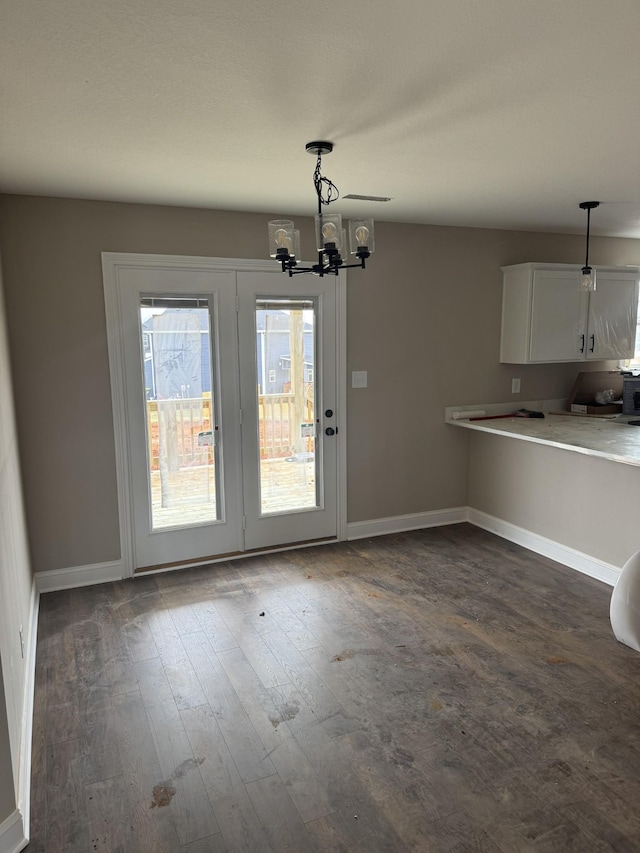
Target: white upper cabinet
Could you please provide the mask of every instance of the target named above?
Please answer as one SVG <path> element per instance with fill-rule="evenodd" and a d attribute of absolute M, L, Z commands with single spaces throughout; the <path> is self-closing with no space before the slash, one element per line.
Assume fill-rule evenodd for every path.
<path fill-rule="evenodd" d="M 597 285 L 595 293 L 586 293 L 579 290 L 580 269 L 579 265 L 543 264 L 529 263 L 503 267 L 503 300 L 500 362 L 509 363 L 549 363 L 630 358 L 634 355 L 640 267 L 597 267 Z"/>
<path fill-rule="evenodd" d="M 571 361 L 581 356 L 579 352 L 583 345 L 581 334 L 582 317 L 584 313 L 586 295 L 578 291 L 579 271 L 533 270 L 531 291 L 530 346 L 527 361 L 539 362 L 558 361 Z"/>
<path fill-rule="evenodd" d="M 596 291 L 588 295 L 589 301 L 587 320 L 586 359 L 625 359 L 634 357 L 638 306 L 638 273 L 626 269 L 617 271 L 597 272 L 597 284 Z"/>

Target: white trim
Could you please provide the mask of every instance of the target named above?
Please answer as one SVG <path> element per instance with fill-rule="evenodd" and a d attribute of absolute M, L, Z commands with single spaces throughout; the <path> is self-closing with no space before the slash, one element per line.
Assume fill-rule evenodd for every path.
<path fill-rule="evenodd" d="M 35 575 L 32 582 L 29 622 L 27 637 L 26 658 L 26 666 L 21 733 L 21 747 L 18 786 L 18 807 L 23 817 L 24 832 L 27 838 L 29 834 L 30 810 L 33 719 L 35 692 L 36 655 L 39 607 L 39 596 Z"/>
<path fill-rule="evenodd" d="M 134 550 L 130 475 L 126 436 L 128 431 L 125 398 L 124 344 L 121 332 L 121 309 L 117 284 L 118 272 L 118 265 L 126 263 L 127 255 L 111 253 L 102 253 L 102 263 L 109 365 L 113 418 L 118 510 L 120 537 L 120 546 L 124 577 L 132 577 L 134 569 Z"/>
<path fill-rule="evenodd" d="M 223 258 L 215 257 L 134 253 L 102 252 L 103 266 L 106 262 L 113 266 L 140 267 L 188 268 L 203 270 L 209 270 L 213 268 L 217 270 L 240 271 L 264 271 L 269 272 L 280 271 L 275 260 L 261 259 Z"/>
<path fill-rule="evenodd" d="M 347 539 L 351 540 L 432 527 L 464 522 L 468 520 L 467 507 L 453 508 L 377 519 L 368 521 L 354 522 L 347 524 Z"/>
<path fill-rule="evenodd" d="M 351 540 L 463 522 L 468 522 L 568 567 L 608 584 L 614 586 L 621 572 L 620 568 L 572 548 L 470 507 L 460 507 L 408 515 L 404 515 L 359 522 L 352 522 L 347 525 L 347 539 Z"/>
<path fill-rule="evenodd" d="M 35 579 L 38 593 L 42 593 L 109 582 L 119 581 L 125 577 L 123 561 L 107 562 L 35 573 Z"/>
<path fill-rule="evenodd" d="M 477 526 L 573 569 L 597 579 L 609 585 L 614 586 L 620 574 L 621 569 L 577 550 L 475 509 L 468 508 L 468 521 Z"/>
<path fill-rule="evenodd" d="M 337 438 L 337 538 L 342 541 L 348 539 L 347 509 L 347 273 L 345 269 L 337 276 L 336 310 L 336 342 L 337 346 L 336 361 L 337 379 L 336 386 L 338 411 L 337 422 L 339 428 Z"/>
<path fill-rule="evenodd" d="M 352 540 L 464 522 L 468 522 L 580 572 L 613 586 L 619 577 L 621 569 L 577 550 L 470 507 L 457 507 L 446 509 L 347 523 L 345 540 Z M 40 593 L 121 580 L 125 576 L 122 561 L 113 562 L 35 573 L 36 590 Z M 186 564 L 182 568 L 289 550 L 339 541 L 332 539 L 309 543 L 295 543 L 289 546 L 240 553 L 235 555 Z M 28 639 L 35 652 L 35 636 L 36 626 L 32 626 L 33 638 Z M 146 571 L 139 576 L 155 573 Z M 37 610 L 33 618 L 37 624 Z M 164 569 L 159 571 L 169 571 L 174 569 Z"/>
<path fill-rule="evenodd" d="M 19 810 L 15 809 L 0 825 L 0 853 L 18 853 L 26 847 L 28 842 L 24 827 L 23 818 Z"/>

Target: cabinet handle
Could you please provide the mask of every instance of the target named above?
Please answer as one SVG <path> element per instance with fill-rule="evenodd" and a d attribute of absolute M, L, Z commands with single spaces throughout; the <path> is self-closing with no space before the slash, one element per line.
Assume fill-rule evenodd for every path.
<path fill-rule="evenodd" d="M 585 349 L 585 336 L 583 333 L 580 337 L 581 339 L 580 353 L 584 353 Z"/>
<path fill-rule="evenodd" d="M 591 343 L 589 351 L 592 353 L 594 352 L 595 342 L 595 336 L 593 333 L 590 337 L 590 339 Z"/>

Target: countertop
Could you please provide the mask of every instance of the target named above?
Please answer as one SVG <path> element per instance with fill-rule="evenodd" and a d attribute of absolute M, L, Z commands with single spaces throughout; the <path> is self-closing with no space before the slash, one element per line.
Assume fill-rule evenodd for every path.
<path fill-rule="evenodd" d="M 485 420 L 447 420 L 451 425 L 477 431 L 490 433 L 552 446 L 588 455 L 595 456 L 626 464 L 640 466 L 640 426 L 627 425 L 628 417 L 617 420 L 606 420 L 568 415 L 546 413 L 544 418 L 524 418 L 514 417 Z"/>

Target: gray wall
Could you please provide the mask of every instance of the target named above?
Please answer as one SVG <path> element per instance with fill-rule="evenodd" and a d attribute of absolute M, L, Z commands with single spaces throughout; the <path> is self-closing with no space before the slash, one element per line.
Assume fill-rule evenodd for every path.
<path fill-rule="evenodd" d="M 445 405 L 568 396 L 579 365 L 517 366 L 500 365 L 501 265 L 526 261 L 581 262 L 585 238 L 574 236 L 377 223 L 377 251 L 367 270 L 348 273 L 348 370 L 368 370 L 369 388 L 348 391 L 348 520 L 352 522 L 467 505 L 468 441 L 442 423 Z M 3 247 L 6 293 L 16 401 L 33 566 L 37 572 L 119 559 L 119 545 L 113 436 L 100 252 L 107 251 L 255 258 L 265 258 L 267 214 L 259 214 L 15 196 L 0 197 L 0 239 Z M 640 262 L 639 241 L 594 238 L 590 255 L 594 264 L 628 264 Z M 304 255 L 313 254 L 311 221 L 302 223 Z M 522 394 L 511 396 L 511 376 L 522 378 Z"/>

